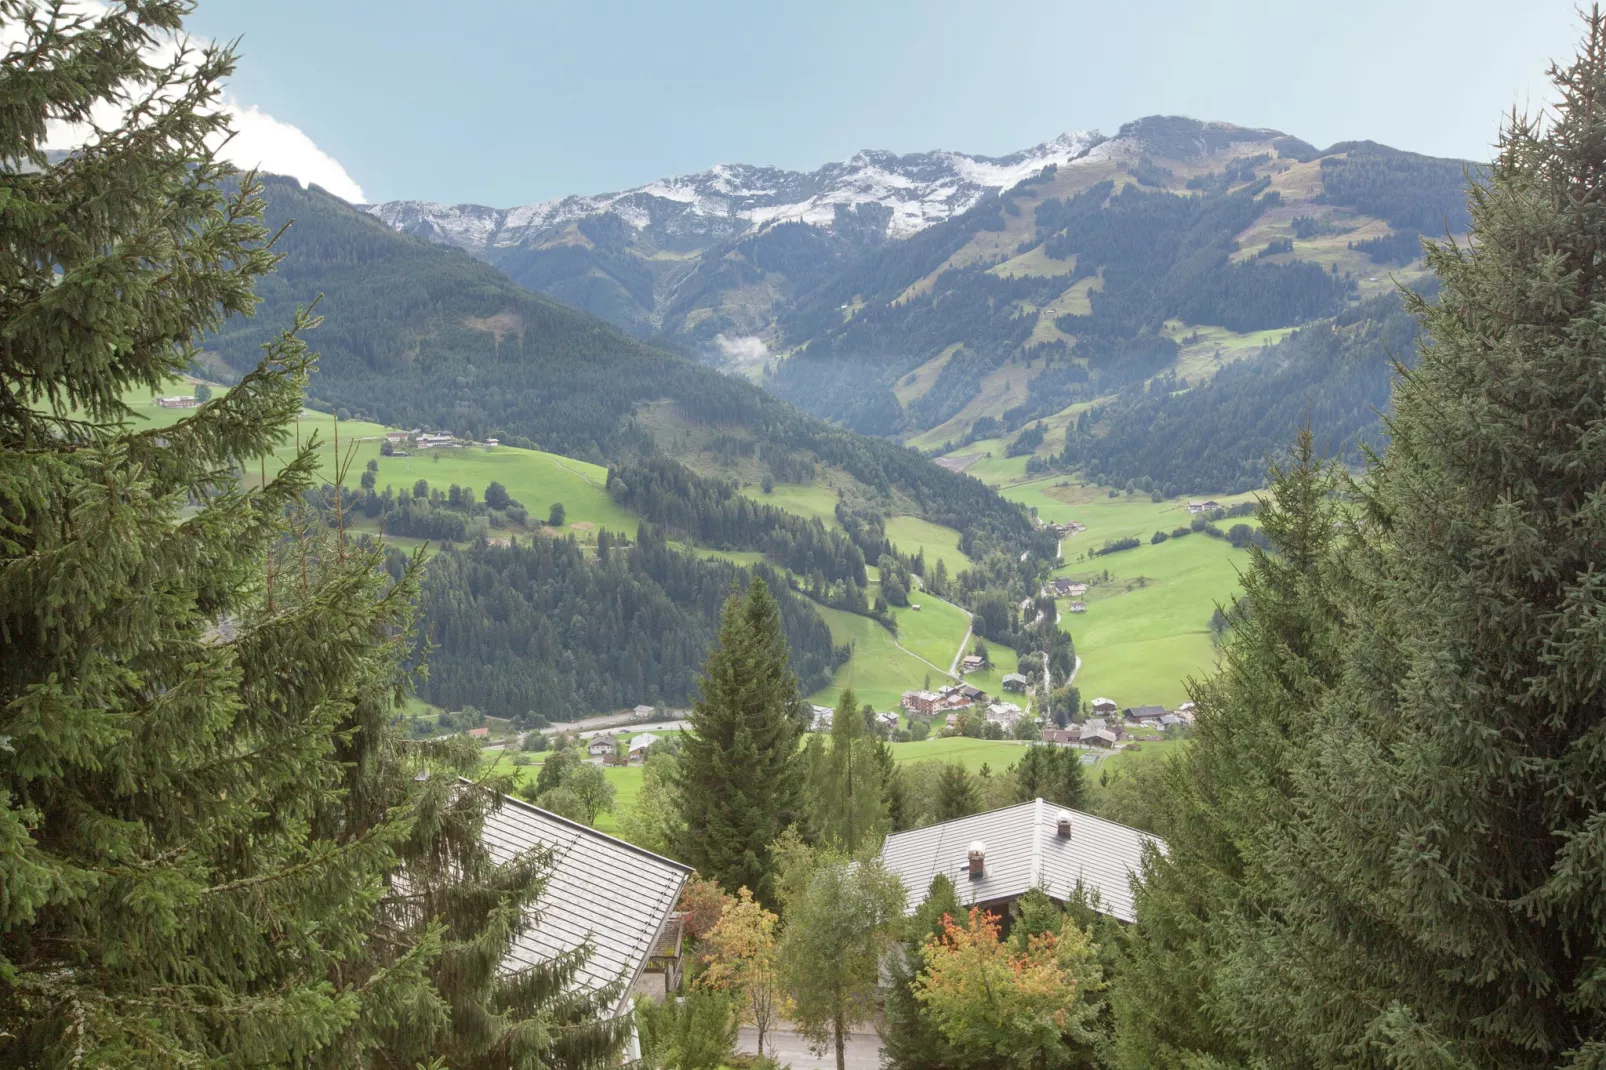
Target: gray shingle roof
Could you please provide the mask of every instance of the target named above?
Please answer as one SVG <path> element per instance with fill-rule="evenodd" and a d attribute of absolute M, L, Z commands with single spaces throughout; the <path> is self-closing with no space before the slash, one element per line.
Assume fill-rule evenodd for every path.
<path fill-rule="evenodd" d="M 900 877 L 907 893 L 906 913 L 912 913 L 924 898 L 932 879 L 940 872 L 950 877 L 962 904 L 971 905 L 1016 898 L 1036 886 L 1061 902 L 1070 896 L 1079 880 L 1090 893 L 1097 891 L 1102 911 L 1126 923 L 1135 920 L 1131 881 L 1140 871 L 1144 844 L 1152 843 L 1163 853 L 1167 846 L 1157 837 L 1077 811 L 1038 800 L 888 836 L 881 851 L 882 864 Z M 968 875 L 967 854 L 970 843 L 979 840 L 985 844 L 985 873 L 977 880 Z M 1073 832 L 1068 840 L 1058 838 L 1057 825 L 1060 815 L 1070 816 Z"/>
<path fill-rule="evenodd" d="M 597 990 L 621 978 L 625 984 L 614 1013 L 621 1013 L 628 1005 L 629 989 L 640 973 L 674 910 L 690 868 L 513 798 L 504 797 L 500 810 L 487 816 L 481 836 L 494 861 L 500 864 L 540 846 L 552 850 L 553 860 L 545 889 L 531 910 L 530 926 L 514 942 L 502 965 L 505 970 L 523 969 L 592 940 L 593 954 L 576 978 L 577 989 Z"/>

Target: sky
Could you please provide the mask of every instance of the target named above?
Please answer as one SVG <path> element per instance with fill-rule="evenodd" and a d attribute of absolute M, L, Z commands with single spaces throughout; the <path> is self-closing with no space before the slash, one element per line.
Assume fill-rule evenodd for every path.
<path fill-rule="evenodd" d="M 1551 98 L 1544 75 L 1549 60 L 1570 57 L 1581 27 L 1572 0 L 1095 0 L 989 2 L 814 0 L 810 3 L 683 0 L 674 4 L 493 0 L 201 0 L 189 28 L 215 40 L 239 39 L 241 59 L 228 91 L 242 134 L 234 154 L 324 186 L 353 202 L 409 198 L 504 207 L 579 193 L 609 192 L 731 161 L 809 170 L 865 148 L 1003 155 L 1075 129 L 1114 133 L 1122 123 L 1150 114 L 1175 114 L 1283 130 L 1317 145 L 1364 138 L 1433 155 L 1487 160 L 1504 112 L 1536 109 Z"/>

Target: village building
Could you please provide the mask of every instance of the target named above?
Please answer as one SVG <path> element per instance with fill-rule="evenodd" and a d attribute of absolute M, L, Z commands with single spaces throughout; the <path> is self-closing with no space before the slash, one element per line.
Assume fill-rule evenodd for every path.
<path fill-rule="evenodd" d="M 487 738 L 489 734 L 489 727 L 476 727 L 468 730 L 467 735 L 472 738 Z"/>
<path fill-rule="evenodd" d="M 1186 725 L 1188 723 L 1179 716 L 1175 714 L 1167 714 L 1159 719 L 1159 724 L 1164 728 Z"/>
<path fill-rule="evenodd" d="M 953 693 L 962 697 L 966 704 L 985 703 L 989 697 L 985 691 L 970 685 L 961 685 L 957 687 Z"/>
<path fill-rule="evenodd" d="M 1176 711 L 1176 715 L 1182 719 L 1185 723 L 1193 723 L 1196 716 L 1196 704 L 1192 701 L 1188 701 L 1181 704 Z"/>
<path fill-rule="evenodd" d="M 1069 606 L 1069 613 L 1078 614 L 1086 612 L 1086 606 L 1084 602 L 1080 601 L 1072 601 Z"/>
<path fill-rule="evenodd" d="M 976 671 L 983 669 L 986 665 L 985 659 L 977 655 L 967 655 L 960 661 L 960 669 L 962 673 L 966 673 Z"/>
<path fill-rule="evenodd" d="M 593 738 L 588 744 L 587 749 L 588 754 L 593 757 L 609 757 L 615 755 L 617 751 L 617 741 L 613 735 L 602 735 Z"/>
<path fill-rule="evenodd" d="M 977 906 L 1008 919 L 1010 904 L 1033 889 L 1039 889 L 1061 905 L 1082 891 L 1093 895 L 1099 911 L 1127 924 L 1135 920 L 1132 884 L 1141 871 L 1145 850 L 1151 846 L 1165 853 L 1165 841 L 1122 825 L 1037 799 L 1033 801 L 887 836 L 880 855 L 883 866 L 898 877 L 906 891 L 905 914 L 912 914 L 921 904 L 933 879 L 940 873 L 951 881 L 962 906 Z"/>
<path fill-rule="evenodd" d="M 411 433 L 407 431 L 387 431 L 384 436 L 386 441 L 392 443 L 393 445 L 407 442 Z"/>
<path fill-rule="evenodd" d="M 1113 729 L 1107 727 L 1103 728 L 1084 728 L 1081 737 L 1081 742 L 1091 746 L 1104 747 L 1113 747 L 1121 738 L 1121 734 Z"/>
<path fill-rule="evenodd" d="M 191 408 L 199 406 L 200 402 L 192 395 L 161 396 L 156 399 L 157 406 L 164 408 Z"/>
<path fill-rule="evenodd" d="M 650 705 L 642 704 L 634 707 L 631 712 L 632 720 L 639 721 L 645 721 L 653 719 L 656 712 L 655 708 Z"/>
<path fill-rule="evenodd" d="M 680 945 L 675 908 L 690 868 L 514 798 L 503 797 L 500 808 L 488 813 L 480 836 L 495 865 L 504 865 L 537 849 L 551 852 L 551 863 L 541 896 L 526 908 L 526 924 L 516 937 L 500 968 L 507 974 L 539 967 L 589 944 L 591 953 L 572 981 L 573 994 L 611 992 L 605 1016 L 618 1019 L 633 1017 L 633 993 L 644 990 L 673 993 L 680 983 Z M 632 1025 L 624 1060 L 627 1064 L 640 1059 L 640 1046 Z M 649 987 L 643 977 L 650 970 L 658 971 L 664 982 Z"/>
<path fill-rule="evenodd" d="M 1027 688 L 1029 682 L 1026 676 L 1019 673 L 1008 673 L 1002 679 L 1002 686 L 1007 691 L 1024 692 Z"/>
<path fill-rule="evenodd" d="M 886 712 L 880 712 L 875 714 L 876 721 L 882 728 L 888 731 L 897 730 L 899 719 L 896 713 L 888 711 Z"/>
<path fill-rule="evenodd" d="M 945 696 L 938 693 L 923 691 L 904 691 L 901 700 L 901 705 L 904 710 L 911 714 L 926 716 L 931 716 L 936 713 Z"/>
<path fill-rule="evenodd" d="M 1221 508 L 1219 504 L 1213 500 L 1190 500 L 1187 504 L 1187 508 L 1190 514 L 1211 512 Z"/>
<path fill-rule="evenodd" d="M 1000 703 L 988 705 L 985 716 L 988 722 L 996 724 L 1007 730 L 1011 730 L 1022 717 L 1023 712 L 1019 706 L 1013 703 Z"/>
<path fill-rule="evenodd" d="M 633 736 L 628 743 L 628 759 L 634 761 L 644 761 L 649 748 L 660 740 L 660 737 L 650 732 L 645 732 Z"/>
<path fill-rule="evenodd" d="M 1167 714 L 1167 710 L 1163 706 L 1153 705 L 1145 705 L 1126 709 L 1125 714 L 1128 720 L 1141 723 L 1148 722 L 1156 722 Z"/>
<path fill-rule="evenodd" d="M 1071 725 L 1065 728 L 1044 728 L 1041 732 L 1042 742 L 1054 744 L 1072 744 L 1080 742 L 1081 726 Z"/>
<path fill-rule="evenodd" d="M 834 708 L 827 706 L 811 705 L 811 723 L 810 730 L 816 732 L 825 732 L 831 730 L 834 718 Z"/>
<path fill-rule="evenodd" d="M 1092 712 L 1099 717 L 1107 717 L 1115 715 L 1119 708 L 1117 703 L 1112 699 L 1105 697 L 1098 697 L 1093 700 L 1091 707 Z"/>

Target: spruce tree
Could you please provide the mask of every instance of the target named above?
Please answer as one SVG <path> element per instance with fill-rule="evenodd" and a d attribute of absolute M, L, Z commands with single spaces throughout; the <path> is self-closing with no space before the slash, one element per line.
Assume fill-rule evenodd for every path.
<path fill-rule="evenodd" d="M 799 787 L 797 745 L 805 712 L 789 657 L 778 606 L 762 578 L 755 576 L 745 598 L 734 592 L 723 609 L 718 642 L 706 661 L 680 760 L 678 791 L 685 829 L 680 857 L 730 892 L 746 886 L 769 908 L 775 905 L 770 846 L 796 816 Z"/>
<path fill-rule="evenodd" d="M 317 441 L 301 441 L 287 464 L 269 459 L 290 442 L 313 361 L 298 334 L 316 322 L 305 314 L 229 392 L 161 430 L 140 429 L 124 398 L 171 388 L 224 316 L 251 313 L 253 284 L 274 266 L 253 177 L 234 175 L 208 148 L 228 133 L 215 98 L 234 61 L 228 49 L 164 51 L 190 4 L 151 0 L 80 14 L 0 0 L 6 54 L 0 72 L 0 1063 L 31 1066 L 418 1065 L 446 1055 L 455 1066 L 585 1065 L 618 1050 L 619 1029 L 595 1024 L 596 998 L 568 994 L 582 956 L 573 954 L 511 977 L 498 969 L 540 886 L 541 857 L 492 867 L 478 836 L 491 796 L 453 777 L 479 764 L 471 746 L 404 744 L 391 730 L 409 651 L 415 565 L 387 569 L 380 549 L 347 539 L 338 509 L 326 519 L 315 479 Z M 42 152 L 47 121 L 101 121 L 65 160 Z"/>
<path fill-rule="evenodd" d="M 1369 477 L 1342 684 L 1333 689 L 1295 777 L 1302 819 L 1275 843 L 1281 911 L 1261 944 L 1265 987 L 1251 1024 L 1278 1017 L 1338 1063 L 1400 1067 L 1599 1066 L 1606 1062 L 1606 838 L 1606 589 L 1599 570 L 1606 541 L 1606 276 L 1606 22 L 1595 12 L 1576 60 L 1550 72 L 1559 98 L 1548 123 L 1514 117 L 1504 129 L 1487 183 L 1470 193 L 1473 242 L 1429 244 L 1427 261 L 1443 284 L 1436 302 L 1409 297 L 1431 338 L 1395 386 L 1389 451 Z"/>
<path fill-rule="evenodd" d="M 843 690 L 834 712 L 828 750 L 815 734 L 803 751 L 811 830 L 817 842 L 830 842 L 850 855 L 857 855 L 863 845 L 877 843 L 888 827 L 890 753 L 879 740 L 867 734 L 864 714 L 860 711 L 852 688 Z"/>
<path fill-rule="evenodd" d="M 1167 770 L 1165 804 L 1158 809 L 1169 851 L 1149 858 L 1136 894 L 1137 918 L 1113 986 L 1121 1066 L 1250 1066 L 1257 1039 L 1238 1012 L 1266 982 L 1256 973 L 1255 926 L 1274 901 L 1274 884 L 1260 862 L 1265 837 L 1295 819 L 1292 775 L 1318 706 L 1340 673 L 1337 596 L 1344 584 L 1334 552 L 1342 531 L 1338 472 L 1317 457 L 1309 431 L 1304 431 L 1285 464 L 1275 465 L 1258 514 L 1272 549 L 1249 547 L 1250 565 L 1243 575 L 1244 598 L 1230 611 L 1219 673 L 1189 688 L 1199 710 L 1195 736 L 1183 759 Z M 1280 1055 L 1271 1065 L 1300 1065 L 1312 1056 L 1298 1032 L 1279 1032 L 1272 1020 L 1258 1041 Z"/>
<path fill-rule="evenodd" d="M 1031 744 L 1013 768 L 1018 800 L 1024 802 L 1040 797 L 1054 804 L 1074 809 L 1084 809 L 1087 804 L 1087 788 L 1085 772 L 1078 752 L 1070 748 L 1041 744 Z"/>

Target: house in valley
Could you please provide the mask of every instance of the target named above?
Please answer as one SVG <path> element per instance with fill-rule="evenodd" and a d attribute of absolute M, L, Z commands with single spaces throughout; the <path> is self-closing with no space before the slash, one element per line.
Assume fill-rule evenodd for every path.
<path fill-rule="evenodd" d="M 1158 722 L 1162 717 L 1166 716 L 1168 711 L 1162 706 L 1154 705 L 1145 705 L 1126 709 L 1125 715 L 1128 720 L 1140 723 L 1151 723 Z"/>
<path fill-rule="evenodd" d="M 617 753 L 617 741 L 613 735 L 601 735 L 590 740 L 587 747 L 588 754 L 593 757 L 611 757 Z"/>
<path fill-rule="evenodd" d="M 922 690 L 918 691 L 910 690 L 903 693 L 901 699 L 901 706 L 908 713 L 912 715 L 930 716 L 934 714 L 942 702 L 944 696 L 934 692 Z"/>
<path fill-rule="evenodd" d="M 647 721 L 653 719 L 656 712 L 654 706 L 643 704 L 634 707 L 631 714 L 633 721 Z"/>
<path fill-rule="evenodd" d="M 198 407 L 200 402 L 192 395 L 159 396 L 156 400 L 158 407 L 173 409 Z"/>
<path fill-rule="evenodd" d="M 1093 700 L 1091 707 L 1092 713 L 1097 716 L 1103 718 L 1115 715 L 1119 708 L 1115 700 L 1105 697 L 1098 697 Z"/>
<path fill-rule="evenodd" d="M 1190 514 L 1206 513 L 1222 508 L 1215 500 L 1206 500 L 1190 500 L 1187 504 L 1187 509 Z"/>
<path fill-rule="evenodd" d="M 476 727 L 468 730 L 467 735 L 471 738 L 484 739 L 489 736 L 489 727 Z"/>
<path fill-rule="evenodd" d="M 1027 688 L 1029 682 L 1027 677 L 1017 672 L 1004 675 L 1002 679 L 1002 686 L 1007 691 L 1024 692 Z"/>
<path fill-rule="evenodd" d="M 1151 846 L 1164 854 L 1165 842 L 1143 832 L 1040 799 L 887 836 L 880 857 L 888 871 L 897 875 L 906 891 L 905 914 L 912 914 L 922 901 L 933 879 L 940 873 L 950 879 L 962 905 L 980 907 L 1007 920 L 1011 903 L 1036 887 L 1061 905 L 1082 890 L 1095 896 L 1098 910 L 1127 924 L 1136 919 L 1131 882 L 1140 873 L 1145 850 Z"/>
<path fill-rule="evenodd" d="M 960 666 L 961 673 L 967 673 L 980 670 L 986 667 L 986 660 L 982 657 L 978 655 L 968 655 L 961 659 Z"/>
<path fill-rule="evenodd" d="M 1081 727 L 1073 724 L 1064 728 L 1044 728 L 1040 733 L 1042 742 L 1056 744 L 1073 744 L 1080 741 Z"/>
<path fill-rule="evenodd" d="M 659 741 L 660 737 L 650 732 L 644 732 L 634 736 L 629 740 L 627 753 L 630 761 L 644 761 L 649 748 Z"/>
<path fill-rule="evenodd" d="M 1086 613 L 1086 604 L 1081 601 L 1072 601 L 1069 606 L 1069 612 L 1075 614 Z"/>

